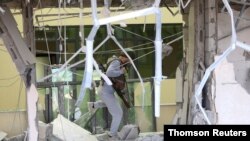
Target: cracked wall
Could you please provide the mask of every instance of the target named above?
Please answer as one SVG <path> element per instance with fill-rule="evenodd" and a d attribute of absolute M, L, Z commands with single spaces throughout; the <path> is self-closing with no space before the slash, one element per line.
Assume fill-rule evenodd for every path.
<path fill-rule="evenodd" d="M 213 83 L 215 95 L 214 96 L 215 100 L 215 104 L 217 115 L 217 124 L 250 124 L 250 112 L 249 108 L 250 104 L 250 86 L 249 88 L 250 80 L 250 67 L 249 52 L 245 51 L 240 48 L 236 48 L 218 68 L 216 68 L 214 72 Z M 223 53 L 228 47 L 232 38 L 229 35 L 231 31 L 230 16 L 225 13 L 220 13 L 218 16 L 218 37 L 219 37 L 217 54 Z M 237 39 L 247 44 L 250 44 L 249 33 L 250 35 L 250 22 L 245 20 L 240 19 L 237 29 Z M 250 8 L 247 8 L 242 16 L 242 18 L 250 19 Z M 240 12 L 234 11 L 234 17 L 238 17 L 239 13 Z"/>

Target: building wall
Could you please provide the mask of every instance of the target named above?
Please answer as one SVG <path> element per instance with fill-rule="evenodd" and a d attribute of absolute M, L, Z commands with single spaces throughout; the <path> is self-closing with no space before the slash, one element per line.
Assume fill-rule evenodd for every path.
<path fill-rule="evenodd" d="M 0 72 L 0 130 L 5 132 L 8 133 L 8 137 L 14 136 L 19 134 L 22 133 L 27 130 L 27 123 L 26 102 L 26 92 L 25 85 L 23 82 L 22 78 L 20 77 L 15 65 L 12 61 L 11 57 L 8 52 L 6 48 L 2 39 L 0 37 L 0 63 L 1 67 Z M 14 18 L 16 19 L 18 28 L 21 34 L 23 30 L 22 17 L 19 12 L 21 12 L 18 10 L 12 10 L 12 12 L 16 13 L 16 12 L 20 14 L 14 14 Z"/>
<path fill-rule="evenodd" d="M 250 80 L 249 73 L 250 67 L 249 52 L 246 51 L 240 48 L 236 48 L 215 70 L 214 75 L 215 101 L 216 111 L 218 116 L 217 123 L 220 124 L 250 124 L 250 118 L 249 120 L 250 112 L 250 108 L 249 110 L 250 102 L 250 86 L 249 88 Z M 220 13 L 218 17 L 218 31 L 220 39 L 218 43 L 218 54 L 222 54 L 229 46 L 231 41 L 231 36 L 229 36 L 231 31 L 231 25 L 226 23 L 230 23 L 230 16 L 224 13 Z M 246 20 L 240 20 L 238 27 L 237 38 L 240 41 L 250 45 L 250 41 L 249 37 L 250 31 L 250 27 L 249 29 L 250 22 Z M 249 11 L 250 10 L 248 7 L 243 14 L 242 17 L 248 19 L 250 18 Z M 240 12 L 234 12 L 234 16 L 238 16 Z"/>
<path fill-rule="evenodd" d="M 159 131 L 163 131 L 163 128 L 164 124 L 172 124 L 172 121 L 176 111 L 176 80 L 174 79 L 166 79 L 162 81 L 161 86 L 161 95 L 160 100 L 161 98 L 160 109 L 160 117 L 156 119 L 156 130 Z M 144 105 L 142 105 L 142 90 L 140 84 L 135 85 L 134 95 L 135 105 L 136 122 L 139 126 L 142 132 L 152 131 L 152 115 L 155 115 L 153 114 L 151 109 L 152 104 L 151 97 L 152 97 L 151 93 L 152 89 L 150 87 L 150 83 L 148 82 L 149 83 L 144 83 L 146 92 L 145 95 L 144 100 Z M 143 107 L 141 106 L 144 106 L 144 110 L 142 109 Z"/>
<path fill-rule="evenodd" d="M 10 136 L 18 134 L 23 131 L 26 130 L 27 125 L 25 120 L 26 118 L 26 101 L 25 90 L 25 86 L 23 82 L 16 69 L 15 65 L 12 61 L 12 60 L 5 47 L 2 40 L 0 40 L 0 62 L 1 66 L 0 73 L 0 130 L 5 132 L 9 134 L 9 136 Z"/>

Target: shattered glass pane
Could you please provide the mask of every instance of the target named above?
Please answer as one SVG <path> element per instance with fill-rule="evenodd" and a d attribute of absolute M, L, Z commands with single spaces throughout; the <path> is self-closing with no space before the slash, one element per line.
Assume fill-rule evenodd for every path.
<path fill-rule="evenodd" d="M 71 71 L 67 70 L 63 71 L 62 71 L 56 75 L 55 74 L 52 78 L 52 82 L 59 82 L 68 81 L 72 81 L 73 79 L 73 73 Z M 60 69 L 56 68 L 54 69 L 52 69 L 52 73 L 54 73 L 58 71 Z"/>

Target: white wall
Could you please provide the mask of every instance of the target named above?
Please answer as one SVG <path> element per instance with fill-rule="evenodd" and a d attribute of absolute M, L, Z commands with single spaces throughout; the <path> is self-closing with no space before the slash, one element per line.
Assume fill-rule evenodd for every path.
<path fill-rule="evenodd" d="M 228 56 L 226 60 L 219 65 L 214 72 L 213 83 L 214 87 L 215 99 L 215 103 L 216 111 L 218 115 L 217 124 L 250 124 L 250 86 L 250 57 L 248 57 L 248 53 L 242 49 L 238 48 Z M 231 31 L 230 16 L 224 13 L 218 14 L 218 29 L 219 39 L 225 35 L 230 34 Z M 245 28 L 250 26 L 250 22 L 245 20 L 240 20 L 239 24 L 238 29 L 244 28 L 244 30 L 237 32 L 237 39 L 250 45 L 250 28 Z M 218 41 L 218 54 L 219 55 L 229 47 L 231 36 L 229 36 Z M 250 9 L 248 8 L 245 12 L 242 17 L 250 19 Z M 238 16 L 239 12 L 234 12 L 234 16 Z"/>

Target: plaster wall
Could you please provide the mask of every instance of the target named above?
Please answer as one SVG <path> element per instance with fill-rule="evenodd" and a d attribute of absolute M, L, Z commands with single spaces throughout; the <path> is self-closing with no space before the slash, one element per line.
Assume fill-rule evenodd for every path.
<path fill-rule="evenodd" d="M 246 51 L 240 48 L 236 48 L 227 58 L 225 61 L 224 61 L 215 69 L 214 74 L 213 84 L 214 88 L 215 100 L 216 111 L 218 115 L 217 124 L 250 124 L 250 112 L 249 108 L 250 104 L 250 86 L 249 88 L 250 80 L 250 67 L 249 52 Z M 229 34 L 231 30 L 230 19 L 229 15 L 222 13 L 218 15 L 218 31 L 219 37 L 223 37 L 224 35 Z M 244 29 L 237 32 L 237 39 L 242 42 L 250 44 L 249 33 L 250 35 L 250 22 L 245 20 L 240 20 L 239 24 L 238 29 Z M 218 41 L 218 55 L 222 53 L 228 48 L 231 40 L 231 35 Z M 250 10 L 248 7 L 242 16 L 244 18 L 250 18 Z M 234 12 L 234 16 L 237 16 L 238 12 Z"/>

